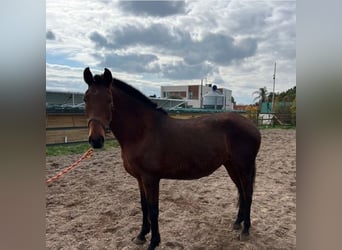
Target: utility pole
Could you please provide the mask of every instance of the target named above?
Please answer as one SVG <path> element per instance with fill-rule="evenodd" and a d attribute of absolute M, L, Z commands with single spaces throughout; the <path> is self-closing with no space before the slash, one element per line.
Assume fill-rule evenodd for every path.
<path fill-rule="evenodd" d="M 276 71 L 276 63 L 275 61 L 274 68 L 273 81 L 273 85 L 272 100 L 272 114 L 274 111 L 274 98 L 275 92 L 274 94 L 275 90 L 275 85 Z"/>

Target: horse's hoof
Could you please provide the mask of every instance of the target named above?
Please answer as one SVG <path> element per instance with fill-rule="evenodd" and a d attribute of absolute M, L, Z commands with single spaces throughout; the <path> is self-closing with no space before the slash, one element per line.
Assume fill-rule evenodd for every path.
<path fill-rule="evenodd" d="M 248 241 L 249 239 L 249 233 L 241 233 L 240 236 L 240 241 Z"/>
<path fill-rule="evenodd" d="M 132 239 L 133 240 L 131 241 L 137 245 L 143 245 L 146 241 L 146 239 L 140 239 L 137 237 L 136 237 Z"/>
<path fill-rule="evenodd" d="M 148 250 L 155 250 L 158 246 L 160 243 L 160 238 L 158 235 L 158 238 L 154 241 L 152 240 L 148 248 Z"/>
<path fill-rule="evenodd" d="M 157 246 L 152 246 L 150 245 L 147 250 L 155 250 Z"/>
<path fill-rule="evenodd" d="M 242 228 L 241 224 L 235 223 L 233 225 L 233 229 L 236 230 L 240 230 Z"/>

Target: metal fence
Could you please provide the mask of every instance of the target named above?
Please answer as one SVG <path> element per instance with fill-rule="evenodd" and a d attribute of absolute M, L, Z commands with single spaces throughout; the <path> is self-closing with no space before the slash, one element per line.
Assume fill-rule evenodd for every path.
<path fill-rule="evenodd" d="M 245 116 L 251 120 L 252 120 L 254 124 L 258 126 L 259 128 L 268 127 L 296 127 L 296 114 L 294 113 L 273 113 L 263 114 L 255 112 L 255 113 L 246 112 L 244 115 Z"/>
<path fill-rule="evenodd" d="M 84 142 L 88 140 L 88 132 L 87 123 L 83 112 L 49 112 L 46 117 L 46 144 L 49 145 L 70 143 L 79 142 Z M 251 112 L 239 111 L 237 112 L 251 120 L 254 124 L 260 128 L 265 128 L 276 127 L 287 128 L 296 126 L 296 113 L 282 113 L 262 114 L 255 112 Z M 192 109 L 192 112 L 170 112 L 170 116 L 180 119 L 186 119 L 209 114 L 216 113 L 219 111 L 211 112 L 207 110 L 203 110 L 200 112 L 194 112 Z M 114 139 L 114 136 L 110 133 L 105 135 L 110 139 Z"/>

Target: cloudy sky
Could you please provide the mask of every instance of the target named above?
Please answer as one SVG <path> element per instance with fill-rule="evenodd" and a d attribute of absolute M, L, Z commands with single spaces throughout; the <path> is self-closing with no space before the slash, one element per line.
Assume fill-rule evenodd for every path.
<path fill-rule="evenodd" d="M 276 85 L 276 92 L 284 91 L 296 85 L 296 1 L 249 1 L 245 0 L 219 1 L 198 0 L 182 1 L 121 1 L 99 0 L 70 0 L 66 1 L 48 0 L 46 4 L 46 90 L 76 92 L 85 92 L 86 86 L 82 78 L 84 68 L 89 66 L 94 73 L 102 73 L 105 66 L 109 68 L 114 76 L 134 86 L 147 95 L 160 95 L 160 86 L 169 85 L 200 84 L 202 78 L 206 83 L 213 83 L 231 90 L 237 104 L 253 104 L 253 92 L 264 86 L 272 92 L 274 63 L 277 62 Z"/>

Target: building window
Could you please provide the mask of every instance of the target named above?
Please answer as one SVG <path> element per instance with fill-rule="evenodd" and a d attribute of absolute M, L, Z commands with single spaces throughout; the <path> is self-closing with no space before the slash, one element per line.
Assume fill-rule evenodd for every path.
<path fill-rule="evenodd" d="M 186 98 L 186 92 L 184 91 L 172 91 L 171 93 L 171 91 L 167 93 L 167 98 L 174 99 L 181 99 Z"/>

